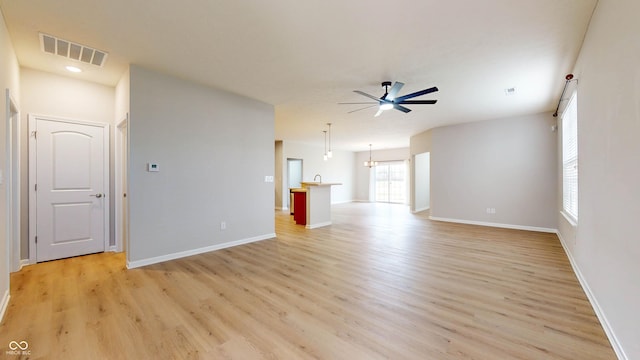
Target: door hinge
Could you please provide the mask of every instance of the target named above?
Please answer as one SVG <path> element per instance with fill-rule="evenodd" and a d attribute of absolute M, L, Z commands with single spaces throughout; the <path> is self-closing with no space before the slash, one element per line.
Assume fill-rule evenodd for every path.
<path fill-rule="evenodd" d="M 34 189 L 34 191 L 37 191 L 37 184 L 35 184 Z"/>
<path fill-rule="evenodd" d="M 36 235 L 35 237 L 35 242 L 37 245 L 38 240 L 38 238 Z"/>
<path fill-rule="evenodd" d="M 32 131 L 32 136 L 35 137 L 33 138 L 37 140 L 37 131 Z"/>

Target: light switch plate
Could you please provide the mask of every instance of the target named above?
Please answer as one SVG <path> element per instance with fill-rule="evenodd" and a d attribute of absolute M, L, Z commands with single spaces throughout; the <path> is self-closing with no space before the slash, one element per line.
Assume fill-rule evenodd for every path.
<path fill-rule="evenodd" d="M 147 163 L 147 171 L 150 172 L 159 172 L 159 165 L 156 163 Z"/>

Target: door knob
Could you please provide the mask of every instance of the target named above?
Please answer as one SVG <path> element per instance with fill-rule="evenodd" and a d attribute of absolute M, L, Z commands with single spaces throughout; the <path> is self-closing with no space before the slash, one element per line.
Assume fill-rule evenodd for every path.
<path fill-rule="evenodd" d="M 97 198 L 100 198 L 104 195 L 100 193 L 97 194 L 91 194 L 88 196 L 93 196 Z"/>

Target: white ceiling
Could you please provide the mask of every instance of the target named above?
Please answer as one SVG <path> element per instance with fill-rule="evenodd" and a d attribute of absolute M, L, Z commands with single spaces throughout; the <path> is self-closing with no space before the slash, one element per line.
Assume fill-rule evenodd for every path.
<path fill-rule="evenodd" d="M 374 149 L 407 147 L 410 136 L 436 126 L 520 115 L 554 110 L 564 83 L 564 76 L 572 69 L 597 0 L 398 0 L 391 2 L 356 0 L 250 0 L 238 1 L 204 0 L 177 1 L 173 0 L 0 0 L 0 4 L 20 65 L 114 86 L 129 64 L 137 64 L 273 104 L 276 110 L 276 139 L 322 145 L 326 123 L 332 122 L 332 144 L 334 149 L 365 151 L 371 142 Z M 392 109 L 374 119 L 375 108 L 352 113 L 359 105 L 337 105 L 338 102 L 368 101 L 352 91 L 356 89 L 378 96 L 384 93 L 379 83 L 384 80 L 405 82 L 401 95 L 434 86 L 441 91 L 414 99 L 438 99 L 437 105 L 409 105 L 413 111 L 407 114 Z M 109 52 L 105 68 L 85 66 L 82 74 L 70 74 L 63 69 L 70 61 L 40 51 L 38 32 L 44 33 Z M 505 88 L 516 88 L 516 95 L 505 96 Z"/>

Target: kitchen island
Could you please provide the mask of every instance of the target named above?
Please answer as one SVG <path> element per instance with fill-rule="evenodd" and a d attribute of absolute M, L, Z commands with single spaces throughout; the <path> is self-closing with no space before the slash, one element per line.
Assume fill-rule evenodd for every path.
<path fill-rule="evenodd" d="M 305 208 L 306 216 L 305 228 L 310 229 L 331 225 L 331 186 L 338 185 L 342 183 L 302 182 L 301 182 L 302 189 L 305 189 Z"/>

